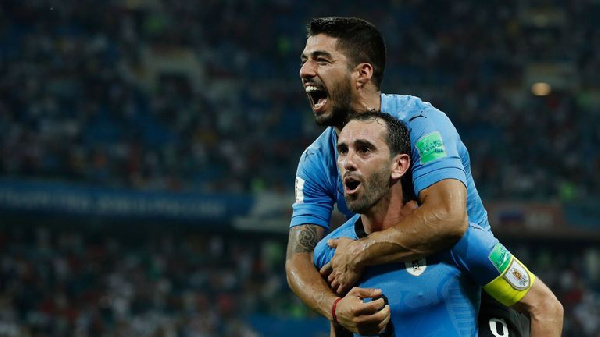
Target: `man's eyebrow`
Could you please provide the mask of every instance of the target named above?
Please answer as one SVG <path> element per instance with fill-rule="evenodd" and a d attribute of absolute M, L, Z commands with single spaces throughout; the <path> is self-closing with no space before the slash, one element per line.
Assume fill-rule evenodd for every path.
<path fill-rule="evenodd" d="M 354 144 L 357 146 L 359 146 L 373 148 L 375 147 L 374 143 L 371 142 L 371 141 L 364 139 L 358 139 L 354 141 Z"/>
<path fill-rule="evenodd" d="M 312 58 L 316 58 L 322 56 L 324 56 L 328 58 L 332 58 L 332 54 L 326 51 L 318 50 L 316 50 L 309 54 Z M 302 53 L 300 57 L 302 61 L 303 60 L 308 58 L 308 56 L 304 53 Z"/>
<path fill-rule="evenodd" d="M 376 147 L 373 142 L 370 141 L 365 139 L 358 139 L 351 142 L 355 147 L 359 147 L 376 148 Z M 349 147 L 345 140 L 341 142 L 338 142 L 337 147 L 338 150 L 343 147 Z"/>

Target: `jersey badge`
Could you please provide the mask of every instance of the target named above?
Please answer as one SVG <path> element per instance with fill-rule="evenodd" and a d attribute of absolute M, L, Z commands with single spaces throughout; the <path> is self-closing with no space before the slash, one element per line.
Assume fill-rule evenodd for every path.
<path fill-rule="evenodd" d="M 425 258 L 421 258 L 421 259 L 408 262 L 405 262 L 406 269 L 408 273 L 414 276 L 420 276 L 424 272 L 427 267 Z"/>
<path fill-rule="evenodd" d="M 530 279 L 529 274 L 525 268 L 517 259 L 513 259 L 508 270 L 504 275 L 504 279 L 516 290 L 525 290 L 529 288 L 531 280 Z"/>
<path fill-rule="evenodd" d="M 303 198 L 304 196 L 303 191 L 305 180 L 299 177 L 296 177 L 295 184 L 295 200 L 297 204 L 303 203 Z"/>
<path fill-rule="evenodd" d="M 498 241 L 490 253 L 488 257 L 494 266 L 498 271 L 501 274 L 506 270 L 509 264 L 511 259 L 510 260 L 511 255 L 507 249 L 500 243 Z"/>
<path fill-rule="evenodd" d="M 444 144 L 440 132 L 436 131 L 423 136 L 416 142 L 416 147 L 418 151 L 420 156 L 420 160 L 421 164 L 425 164 L 431 162 L 440 158 L 446 157 L 446 152 Z"/>

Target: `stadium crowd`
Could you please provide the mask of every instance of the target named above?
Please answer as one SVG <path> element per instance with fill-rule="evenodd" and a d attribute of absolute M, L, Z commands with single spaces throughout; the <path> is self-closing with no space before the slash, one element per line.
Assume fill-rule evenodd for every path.
<path fill-rule="evenodd" d="M 286 1 L 204 1 L 201 8 L 187 1 L 8 1 L 0 4 L 0 71 L 0 119 L 1 143 L 0 172 L 3 176 L 68 179 L 80 183 L 148 189 L 183 189 L 251 193 L 260 189 L 291 191 L 298 155 L 320 130 L 314 126 L 298 78 L 298 56 L 304 43 L 304 23 L 312 16 L 327 13 L 362 15 L 379 25 L 388 41 L 388 68 L 383 91 L 414 94 L 434 103 L 451 117 L 471 152 L 475 179 L 484 198 L 573 198 L 597 193 L 600 182 L 600 153 L 595 145 L 600 142 L 597 92 L 600 63 L 596 58 L 600 36 L 596 1 L 533 1 L 526 4 L 516 1 L 383 1 L 373 4 L 333 1 L 312 6 Z M 536 74 L 543 79 L 550 77 L 553 90 L 547 96 L 532 96 L 529 85 Z"/>
<path fill-rule="evenodd" d="M 314 122 L 298 78 L 299 56 L 305 37 L 304 25 L 313 15 L 357 15 L 378 24 L 388 43 L 388 61 L 383 92 L 414 94 L 432 102 L 450 116 L 470 151 L 475 181 L 484 200 L 507 199 L 571 201 L 600 194 L 600 166 L 600 94 L 600 4 L 592 0 L 564 1 L 541 0 L 527 1 L 424 0 L 361 2 L 335 0 L 311 4 L 286 0 L 203 0 L 201 6 L 191 1 L 4 0 L 0 4 L 0 172 L 1 178 L 68 181 L 74 184 L 152 190 L 240 193 L 250 194 L 265 191 L 291 193 L 299 154 L 322 131 Z M 284 240 L 249 240 L 236 236 L 163 234 L 129 238 L 106 233 L 98 235 L 83 229 L 74 232 L 43 229 L 27 230 L 3 226 L 0 231 L 0 336 L 90 336 L 257 336 L 247 318 L 254 313 L 293 317 L 314 316 L 288 290 L 283 269 Z M 584 257 L 591 255 L 585 246 L 562 250 L 523 244 L 515 253 L 556 292 L 565 308 L 565 336 L 600 336 L 600 279 Z M 553 87 L 548 96 L 532 95 L 532 84 L 545 80 Z"/>
<path fill-rule="evenodd" d="M 252 325 L 252 315 L 270 315 L 272 321 L 282 317 L 304 318 L 314 316 L 288 289 L 283 270 L 284 241 L 257 237 L 253 239 L 225 235 L 151 232 L 111 233 L 86 230 L 12 227 L 0 229 L 0 336 L 213 336 L 234 337 L 257 336 L 261 327 Z M 558 255 L 548 245 L 512 247 L 526 264 L 551 287 L 566 309 L 564 337 L 597 336 L 600 332 L 598 291 L 600 286 L 598 270 L 593 280 L 594 261 L 586 256 L 590 252 L 583 247 L 563 247 Z"/>

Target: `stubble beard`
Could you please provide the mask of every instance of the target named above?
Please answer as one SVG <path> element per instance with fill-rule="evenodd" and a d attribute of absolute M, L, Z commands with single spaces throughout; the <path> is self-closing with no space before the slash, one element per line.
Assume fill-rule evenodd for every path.
<path fill-rule="evenodd" d="M 328 116 L 316 116 L 315 121 L 318 126 L 329 126 L 341 128 L 345 123 L 352 111 L 353 94 L 351 88 L 349 75 L 344 82 L 343 80 L 339 85 L 338 88 L 330 92 L 329 99 L 333 104 L 331 114 Z"/>
<path fill-rule="evenodd" d="M 354 198 L 350 196 L 345 196 L 346 203 L 349 210 L 355 213 L 359 213 L 363 214 L 368 211 L 390 192 L 389 186 L 390 182 L 391 170 L 386 166 L 377 171 L 367 179 L 362 188 L 362 194 Z"/>

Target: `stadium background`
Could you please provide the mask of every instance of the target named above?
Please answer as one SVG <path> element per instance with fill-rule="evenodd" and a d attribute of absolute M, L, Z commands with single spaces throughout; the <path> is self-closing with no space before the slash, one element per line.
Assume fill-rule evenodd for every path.
<path fill-rule="evenodd" d="M 600 2 L 592 0 L 562 1 L 455 1 L 419 0 L 298 2 L 290 0 L 145 0 L 2 0 L 0 8 L 0 336 L 326 336 L 327 323 L 305 308 L 288 289 L 283 268 L 295 168 L 300 153 L 322 130 L 315 126 L 298 78 L 299 56 L 305 41 L 304 25 L 312 16 L 357 15 L 378 24 L 388 43 L 388 62 L 383 92 L 415 94 L 449 114 L 471 152 L 474 178 L 489 212 L 494 232 L 553 289 L 565 307 L 565 336 L 600 336 L 600 75 Z"/>

